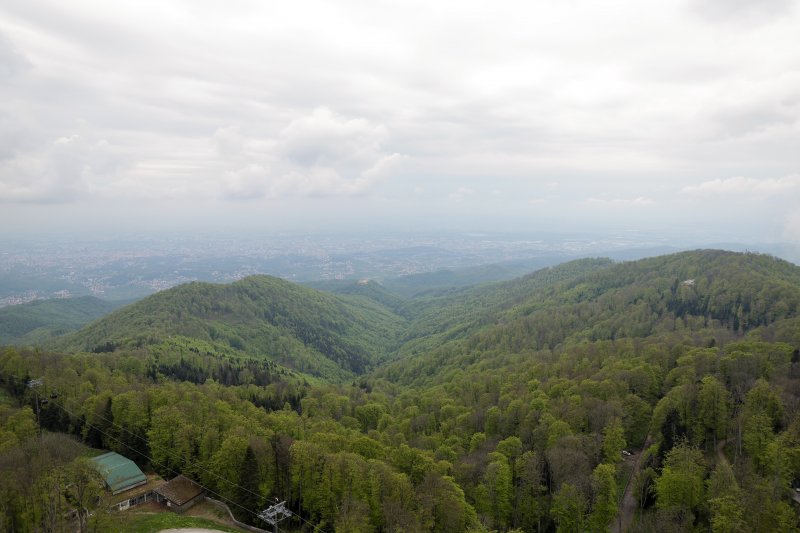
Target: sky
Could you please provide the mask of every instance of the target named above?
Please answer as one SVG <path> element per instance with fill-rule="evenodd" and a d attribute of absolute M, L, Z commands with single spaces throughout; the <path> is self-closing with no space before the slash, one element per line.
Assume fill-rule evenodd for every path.
<path fill-rule="evenodd" d="M 800 243 L 800 6 L 793 0 L 482 1 L 346 1 L 174 0 L 100 1 L 13 0 L 0 3 L 0 236 L 70 232 L 162 231 L 166 229 L 268 229 L 312 231 L 393 230 L 647 232 L 720 240 Z"/>

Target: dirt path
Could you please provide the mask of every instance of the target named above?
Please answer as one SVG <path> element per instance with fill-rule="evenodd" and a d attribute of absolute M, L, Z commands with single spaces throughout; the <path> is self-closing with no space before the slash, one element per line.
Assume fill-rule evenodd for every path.
<path fill-rule="evenodd" d="M 635 459 L 633 471 L 628 482 L 618 511 L 618 516 L 609 527 L 610 531 L 614 533 L 623 533 L 629 529 L 633 521 L 638 504 L 633 493 L 634 482 L 641 468 L 641 458 L 644 452 L 652 443 L 652 438 L 648 434 L 642 449 L 633 454 L 631 459 Z"/>
<path fill-rule="evenodd" d="M 641 468 L 641 461 L 642 452 L 648 448 L 653 442 L 649 434 L 642 449 L 635 454 L 635 463 L 633 472 L 627 485 L 618 512 L 618 516 L 608 528 L 614 533 L 623 533 L 629 529 L 633 521 L 637 507 L 636 499 L 633 493 L 633 489 L 634 481 Z M 723 439 L 717 443 L 716 450 L 718 461 L 728 463 L 728 460 L 724 453 L 724 447 L 728 444 L 728 439 Z M 793 496 L 800 504 L 800 495 L 793 494 Z"/>
<path fill-rule="evenodd" d="M 161 530 L 157 533 L 226 533 L 219 530 L 214 530 L 202 528 L 174 528 Z"/>
<path fill-rule="evenodd" d="M 728 444 L 729 439 L 722 439 L 717 445 L 716 450 L 718 461 L 724 463 L 728 463 L 728 460 L 724 453 L 724 447 Z"/>
<path fill-rule="evenodd" d="M 203 518 L 231 527 L 235 527 L 235 526 L 226 513 L 206 501 L 202 501 L 185 512 L 185 515 L 194 517 Z"/>

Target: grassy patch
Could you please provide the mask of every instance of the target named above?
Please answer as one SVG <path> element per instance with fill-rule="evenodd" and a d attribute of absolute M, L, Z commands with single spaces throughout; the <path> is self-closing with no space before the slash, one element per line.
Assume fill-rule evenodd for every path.
<path fill-rule="evenodd" d="M 129 533 L 150 533 L 164 529 L 194 527 L 237 533 L 244 530 L 229 527 L 207 519 L 180 515 L 170 512 L 162 512 L 164 513 L 142 514 L 131 513 L 126 516 L 122 531 Z"/>
<path fill-rule="evenodd" d="M 0 405 L 4 405 L 11 406 L 14 404 L 11 397 L 7 395 L 7 393 L 1 389 L 0 390 Z"/>

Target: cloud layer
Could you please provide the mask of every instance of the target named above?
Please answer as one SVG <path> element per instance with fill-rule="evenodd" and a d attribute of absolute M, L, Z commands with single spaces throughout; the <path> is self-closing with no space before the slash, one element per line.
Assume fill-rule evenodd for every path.
<path fill-rule="evenodd" d="M 400 154 L 384 152 L 381 145 L 387 136 L 386 128 L 370 124 L 366 119 L 346 119 L 337 116 L 326 108 L 317 108 L 309 115 L 293 120 L 274 138 L 261 138 L 249 136 L 236 126 L 221 128 L 213 136 L 220 162 L 225 168 L 219 182 L 222 195 L 229 198 L 249 199 L 260 198 L 278 198 L 288 196 L 343 196 L 364 194 L 389 172 L 394 163 L 401 159 Z"/>
<path fill-rule="evenodd" d="M 214 204 L 222 211 L 241 209 L 241 204 L 313 206 L 344 215 L 421 212 L 468 221 L 473 213 L 535 224 L 560 216 L 575 226 L 598 227 L 597 217 L 627 226 L 675 224 L 675 212 L 687 202 L 703 201 L 706 209 L 726 218 L 723 198 L 738 191 L 761 197 L 781 197 L 779 213 L 763 211 L 758 215 L 789 221 L 789 198 L 799 199 L 795 178 L 800 170 L 800 10 L 794 0 L 691 0 L 547 3 L 507 2 L 489 8 L 482 2 L 277 2 L 152 1 L 105 3 L 87 0 L 38 0 L 0 5 L 0 204 L 41 206 L 43 217 L 54 203 L 157 201 Z M 773 228 L 773 238 L 791 233 Z"/>
<path fill-rule="evenodd" d="M 716 179 L 684 187 L 682 192 L 689 194 L 709 196 L 726 195 L 745 195 L 752 198 L 769 199 L 774 197 L 787 195 L 792 198 L 800 198 L 800 174 L 776 178 L 758 179 L 743 177 L 735 177 L 724 179 Z"/>

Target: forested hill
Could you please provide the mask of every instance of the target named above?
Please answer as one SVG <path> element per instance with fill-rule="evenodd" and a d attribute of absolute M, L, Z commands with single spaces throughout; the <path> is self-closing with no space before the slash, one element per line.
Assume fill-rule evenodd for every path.
<path fill-rule="evenodd" d="M 584 260 L 542 270 L 512 281 L 398 301 L 374 284 L 336 284 L 337 296 L 260 275 L 229 285 L 190 284 L 164 292 L 112 314 L 66 339 L 64 347 L 99 353 L 66 353 L 0 347 L 0 531 L 66 530 L 69 513 L 48 511 L 70 505 L 80 460 L 61 452 L 77 439 L 92 448 L 116 450 L 165 477 L 183 473 L 225 500 L 240 519 L 263 528 L 256 514 L 279 498 L 294 515 L 280 524 L 285 531 L 556 532 L 591 531 L 666 532 L 800 532 L 796 489 L 800 483 L 800 267 L 766 256 L 702 250 L 619 264 L 604 260 Z M 84 500 L 93 530 L 126 530 L 122 522 L 137 513 L 108 513 L 100 490 Z M 306 366 L 329 380 L 294 375 L 263 359 Z M 38 389 L 27 386 L 31 377 L 40 378 Z"/>
<path fill-rule="evenodd" d="M 395 357 L 400 358 L 406 355 L 431 349 L 453 339 L 462 338 L 474 333 L 488 324 L 494 324 L 506 312 L 523 303 L 540 299 L 543 291 L 567 280 L 575 279 L 594 271 L 611 267 L 614 263 L 610 259 L 577 259 L 552 267 L 547 267 L 509 281 L 483 284 L 467 288 L 447 290 L 421 296 L 407 301 L 401 312 L 413 318 L 404 334 Z"/>
<path fill-rule="evenodd" d="M 103 352 L 160 344 L 177 336 L 185 339 L 186 343 L 200 341 L 222 353 L 238 352 L 249 356 L 270 359 L 297 370 L 329 378 L 339 378 L 364 372 L 382 359 L 393 344 L 398 331 L 404 320 L 383 305 L 368 299 L 341 297 L 304 287 L 281 279 L 268 276 L 252 276 L 231 284 L 223 285 L 194 282 L 163 291 L 111 314 L 60 341 L 55 345 L 58 349 Z"/>
<path fill-rule="evenodd" d="M 464 343 L 472 353 L 491 351 L 517 352 L 527 349 L 553 348 L 566 340 L 607 340 L 625 337 L 643 337 L 680 328 L 722 327 L 730 338 L 797 313 L 800 296 L 800 267 L 768 256 L 709 250 L 700 250 L 617 264 L 607 259 L 583 259 L 540 270 L 514 280 L 402 299 L 373 281 L 337 282 L 316 285 L 332 292 L 324 292 L 267 276 L 255 276 L 227 285 L 195 282 L 167 290 L 120 310 L 55 343 L 54 347 L 62 350 L 108 352 L 116 349 L 157 345 L 177 337 L 187 346 L 202 340 L 204 352 L 223 354 L 237 353 L 274 361 L 297 370 L 334 380 L 363 373 L 389 358 L 403 361 L 412 354 L 424 354 L 427 359 Z M 404 372 L 414 367 L 408 361 L 401 363 Z"/>
<path fill-rule="evenodd" d="M 120 307 L 126 302 L 113 302 L 89 296 L 75 298 L 42 300 L 6 307 L 0 309 L 0 345 L 15 344 L 40 344 L 55 336 L 61 335 L 76 330 L 92 321 L 101 317 Z"/>
<path fill-rule="evenodd" d="M 336 294 L 363 298 L 374 301 L 399 314 L 408 315 L 404 308 L 407 300 L 388 290 L 383 286 L 375 281 L 365 279 L 356 281 L 348 280 L 329 280 L 305 283 L 306 286 L 319 290 Z"/>
<path fill-rule="evenodd" d="M 519 353 L 555 348 L 566 342 L 595 341 L 670 335 L 680 331 L 684 335 L 702 331 L 715 342 L 735 339 L 755 328 L 798 316 L 800 309 L 800 267 L 770 256 L 711 250 L 699 250 L 623 263 L 604 268 L 597 262 L 577 262 L 538 272 L 505 286 L 510 287 L 527 280 L 531 290 L 520 290 L 514 299 L 493 311 L 482 308 L 467 328 L 441 321 L 454 313 L 447 307 L 437 309 L 439 317 L 426 322 L 435 329 L 424 333 L 429 337 L 411 342 L 404 347 L 409 354 L 420 353 L 419 357 L 405 358 L 388 368 L 388 375 L 416 379 L 423 375 L 447 375 L 445 367 L 457 368 L 473 361 L 499 354 Z M 576 275 L 558 276 L 558 269 L 566 266 Z M 543 274 L 552 279 L 550 283 L 535 283 Z M 417 331 L 425 331 L 424 321 L 417 321 Z"/>

